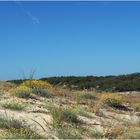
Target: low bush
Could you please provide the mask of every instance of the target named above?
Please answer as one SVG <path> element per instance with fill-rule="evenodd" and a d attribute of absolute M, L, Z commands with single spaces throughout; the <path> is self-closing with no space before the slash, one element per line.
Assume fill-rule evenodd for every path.
<path fill-rule="evenodd" d="M 65 107 L 59 107 L 61 108 L 56 108 L 52 110 L 52 114 L 54 122 L 59 124 L 63 122 L 75 123 L 79 123 L 79 121 L 77 117 L 77 113 L 72 109 L 67 107 L 63 108 Z"/>
<path fill-rule="evenodd" d="M 76 109 L 78 113 L 78 115 L 83 116 L 88 118 L 92 118 L 92 116 L 88 111 L 88 110 L 82 107 L 79 107 Z"/>
<path fill-rule="evenodd" d="M 15 128 L 16 129 L 25 128 L 25 124 L 21 121 L 13 118 L 14 117 L 11 117 L 6 114 L 4 115 L 0 115 L 0 128 L 4 129 L 8 129 Z"/>
<path fill-rule="evenodd" d="M 45 101 L 44 107 L 50 111 L 52 113 L 54 109 L 55 111 L 56 107 L 54 104 L 47 101 Z"/>
<path fill-rule="evenodd" d="M 7 115 L 8 114 L 2 115 L 1 113 L 0 118 L 0 129 L 4 130 L 2 132 L 1 130 L 0 137 L 0 138 L 5 139 L 37 139 L 42 138 L 44 137 L 38 134 L 34 131 L 29 128 L 30 127 L 26 125 L 24 121 L 18 120 L 12 117 Z"/>
<path fill-rule="evenodd" d="M 25 109 L 26 105 L 18 102 L 16 101 L 8 101 L 10 102 L 5 102 L 1 104 L 1 106 L 7 109 L 16 110 L 21 110 Z"/>
<path fill-rule="evenodd" d="M 89 129 L 88 131 L 87 129 L 87 133 L 88 137 L 89 137 L 93 139 L 100 139 L 104 137 L 103 132 L 98 131 L 93 129 Z"/>
<path fill-rule="evenodd" d="M 96 96 L 92 93 L 85 93 L 81 95 L 81 98 L 88 99 L 96 99 Z"/>
<path fill-rule="evenodd" d="M 31 97 L 32 89 L 28 87 L 21 85 L 23 86 L 19 86 L 13 89 L 9 90 L 9 92 L 11 92 L 16 96 L 20 98 L 27 98 Z"/>
<path fill-rule="evenodd" d="M 20 85 L 26 86 L 33 89 L 51 89 L 52 88 L 51 84 L 50 84 L 47 82 L 46 82 L 39 80 L 28 80 L 24 82 Z"/>
<path fill-rule="evenodd" d="M 56 134 L 57 135 L 59 139 L 81 139 L 82 138 L 80 134 L 71 128 L 67 127 L 57 127 L 55 128 Z"/>
<path fill-rule="evenodd" d="M 52 97 L 52 96 L 49 91 L 53 88 L 52 87 L 48 82 L 46 82 L 39 80 L 28 80 L 24 82 L 20 85 L 25 86 L 32 89 L 33 93 L 38 95 L 41 96 L 49 98 Z"/>
<path fill-rule="evenodd" d="M 131 103 L 132 108 L 133 107 L 135 111 L 140 112 L 140 103 Z"/>
<path fill-rule="evenodd" d="M 52 93 L 51 95 L 47 89 L 34 88 L 36 89 L 33 89 L 33 93 L 43 97 L 51 98 L 52 97 Z"/>
<path fill-rule="evenodd" d="M 112 107 L 120 108 L 118 107 L 122 104 L 123 100 L 122 96 L 115 93 L 106 93 L 108 94 L 104 94 L 102 97 L 106 104 Z"/>

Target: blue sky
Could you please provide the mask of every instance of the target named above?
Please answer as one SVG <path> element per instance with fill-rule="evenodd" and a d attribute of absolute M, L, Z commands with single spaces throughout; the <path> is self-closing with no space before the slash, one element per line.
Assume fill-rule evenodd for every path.
<path fill-rule="evenodd" d="M 23 72 L 27 77 L 31 70 L 35 70 L 35 77 L 38 78 L 49 76 L 74 75 L 116 75 L 136 72 L 140 72 L 140 66 L 139 62 L 140 58 L 140 2 L 16 2 L 0 2 L 0 78 L 1 80 L 9 79 L 22 78 Z"/>

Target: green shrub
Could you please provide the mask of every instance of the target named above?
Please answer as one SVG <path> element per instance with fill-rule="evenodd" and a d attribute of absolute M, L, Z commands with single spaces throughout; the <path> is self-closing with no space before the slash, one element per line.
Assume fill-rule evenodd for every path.
<path fill-rule="evenodd" d="M 34 90 L 33 88 L 33 93 L 43 97 L 51 98 L 52 96 L 47 89 L 35 88 Z"/>
<path fill-rule="evenodd" d="M 91 113 L 90 115 L 88 111 L 87 113 L 87 110 L 81 107 L 77 109 L 78 114 L 85 117 L 90 118 L 92 118 Z"/>
<path fill-rule="evenodd" d="M 92 138 L 100 139 L 104 137 L 102 132 L 95 130 L 87 130 L 88 135 L 91 139 Z"/>
<path fill-rule="evenodd" d="M 45 101 L 45 103 L 44 107 L 50 111 L 52 114 L 53 110 L 55 110 L 56 108 L 56 106 L 54 104 L 47 101 Z"/>
<path fill-rule="evenodd" d="M 0 137 L 0 138 L 5 139 L 31 139 L 29 138 L 36 139 L 43 138 L 43 136 L 39 135 L 29 128 L 31 126 L 27 126 L 24 122 L 25 121 L 18 120 L 12 117 L 7 115 L 8 114 L 2 115 L 1 113 L 0 118 L 0 129 L 4 130 L 2 132 L 1 130 Z"/>
<path fill-rule="evenodd" d="M 104 99 L 105 103 L 112 107 L 116 107 L 117 108 L 122 104 L 123 100 L 122 96 L 114 93 L 109 93 L 105 94 L 101 97 Z"/>
<path fill-rule="evenodd" d="M 28 87 L 24 86 L 19 86 L 13 89 L 9 90 L 9 92 L 11 92 L 16 96 L 20 98 L 30 98 L 31 96 L 32 89 Z"/>
<path fill-rule="evenodd" d="M 79 123 L 79 120 L 78 120 L 76 112 L 72 109 L 67 107 L 66 108 L 60 107 L 61 108 L 56 108 L 52 110 L 52 112 L 53 120 L 57 123 L 65 122 L 74 123 Z"/>
<path fill-rule="evenodd" d="M 25 126 L 23 122 L 19 120 L 15 119 L 12 117 L 7 116 L 7 114 L 3 115 L 0 115 L 0 128 L 8 129 L 15 128 L 16 129 L 25 128 Z"/>
<path fill-rule="evenodd" d="M 82 138 L 80 134 L 75 131 L 71 128 L 67 127 L 57 127 L 56 129 L 55 127 L 56 135 L 57 135 L 59 139 L 81 139 Z"/>
<path fill-rule="evenodd" d="M 11 102 L 6 102 L 1 104 L 1 106 L 7 109 L 17 110 L 21 110 L 25 109 L 26 105 L 18 102 L 16 101 L 9 101 Z"/>

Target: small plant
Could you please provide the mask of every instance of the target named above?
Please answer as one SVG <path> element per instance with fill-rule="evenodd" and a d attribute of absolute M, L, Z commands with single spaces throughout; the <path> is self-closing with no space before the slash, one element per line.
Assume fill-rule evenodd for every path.
<path fill-rule="evenodd" d="M 56 127 L 55 130 L 56 131 L 56 135 L 57 135 L 59 139 L 81 139 L 82 138 L 80 134 L 71 128 L 69 127 Z"/>
<path fill-rule="evenodd" d="M 44 107 L 50 111 L 50 112 L 54 112 L 52 111 L 57 108 L 56 107 L 54 104 L 47 101 L 45 101 L 45 103 Z"/>
<path fill-rule="evenodd" d="M 81 98 L 88 99 L 92 99 L 90 100 L 95 99 L 96 99 L 96 96 L 92 93 L 83 93 L 85 94 L 81 95 Z"/>
<path fill-rule="evenodd" d="M 30 126 L 27 126 L 23 120 L 19 120 L 12 117 L 8 115 L 7 114 L 6 112 L 5 115 L 2 115 L 1 113 L 0 118 L 0 129 L 4 130 L 0 133 L 0 138 L 9 139 L 35 139 L 43 138 L 44 137 L 38 134 L 34 131 L 30 129 Z"/>
<path fill-rule="evenodd" d="M 75 99 L 78 105 L 81 101 L 81 93 L 79 92 L 75 92 L 77 93 L 74 93 L 72 99 L 73 97 L 74 101 Z"/>
<path fill-rule="evenodd" d="M 14 117 L 11 117 L 6 114 L 4 115 L 0 115 L 0 128 L 7 129 L 15 128 L 16 129 L 25 128 L 25 124 L 21 121 L 13 118 Z"/>
<path fill-rule="evenodd" d="M 36 89 L 33 89 L 33 93 L 43 97 L 51 98 L 52 97 L 52 93 L 51 95 L 47 89 L 34 88 Z"/>
<path fill-rule="evenodd" d="M 89 118 L 92 118 L 91 114 L 88 113 L 90 112 L 86 112 L 88 111 L 84 108 L 81 107 L 77 108 L 77 111 L 79 115 Z"/>
<path fill-rule="evenodd" d="M 100 111 L 100 110 L 104 105 L 104 99 L 100 98 L 99 100 L 94 103 L 92 102 L 90 105 L 90 111 L 96 113 L 94 114 L 98 114 Z"/>
<path fill-rule="evenodd" d="M 11 129 L 7 129 L 0 134 L 0 137 L 3 139 L 43 139 L 44 137 L 43 136 L 38 134 L 34 131 L 30 130 L 32 129 L 26 128 L 22 128 L 18 129 L 12 128 Z"/>
<path fill-rule="evenodd" d="M 87 133 L 88 137 L 93 138 L 100 139 L 104 137 L 103 133 L 99 131 L 91 129 L 87 130 Z"/>
<path fill-rule="evenodd" d="M 137 127 L 132 125 L 133 126 L 129 126 L 131 127 L 127 128 L 125 132 L 117 137 L 119 139 L 140 139 L 140 127 Z"/>
<path fill-rule="evenodd" d="M 114 139 L 119 137 L 118 136 L 122 135 L 126 130 L 124 126 L 121 124 L 118 124 L 114 125 L 106 130 L 105 134 L 105 138 L 106 137 L 110 139 Z"/>
<path fill-rule="evenodd" d="M 108 106 L 119 108 L 120 104 L 122 104 L 123 99 L 122 96 L 114 93 L 109 93 L 111 94 L 106 93 L 108 94 L 104 94 L 102 97 L 106 104 L 110 105 Z"/>
<path fill-rule="evenodd" d="M 140 112 L 140 103 L 131 103 L 131 106 L 136 110 L 134 111 Z"/>
<path fill-rule="evenodd" d="M 0 92 L 0 96 L 3 96 L 4 94 L 1 90 Z"/>
<path fill-rule="evenodd" d="M 24 110 L 26 106 L 25 104 L 20 103 L 16 101 L 12 101 L 8 102 L 2 103 L 2 107 L 7 108 L 5 109 L 18 110 Z"/>
<path fill-rule="evenodd" d="M 56 109 L 52 110 L 52 114 L 54 122 L 59 123 L 57 124 L 64 122 L 75 123 L 79 123 L 79 120 L 78 120 L 76 112 L 70 108 L 66 107 L 66 108 L 61 107 L 59 108 L 54 108 Z"/>
<path fill-rule="evenodd" d="M 20 86 L 19 86 L 13 89 L 9 90 L 9 92 L 11 92 L 16 96 L 20 98 L 27 98 L 31 97 L 31 95 L 32 89 L 26 86 L 22 86 L 24 85 Z"/>
<path fill-rule="evenodd" d="M 54 96 L 67 98 L 68 96 L 68 98 L 72 96 L 73 96 L 71 91 L 68 89 L 64 88 L 60 86 L 56 86 L 52 88 L 51 91 L 51 92 L 53 95 Z"/>

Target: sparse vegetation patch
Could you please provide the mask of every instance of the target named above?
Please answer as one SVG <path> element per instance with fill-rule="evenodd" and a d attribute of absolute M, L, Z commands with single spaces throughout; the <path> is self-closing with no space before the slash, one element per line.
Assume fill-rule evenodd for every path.
<path fill-rule="evenodd" d="M 72 109 L 68 107 L 59 107 L 61 108 L 56 108 L 52 110 L 52 115 L 53 119 L 55 122 L 56 123 L 68 122 L 69 123 L 79 123 L 79 120 L 78 120 L 76 112 Z"/>
<path fill-rule="evenodd" d="M 10 102 L 5 102 L 0 105 L 6 109 L 17 110 L 24 110 L 26 106 L 25 104 L 17 102 L 18 101 L 8 101 Z"/>
<path fill-rule="evenodd" d="M 12 94 L 20 98 L 30 98 L 31 97 L 32 89 L 28 87 L 24 86 L 19 86 L 13 89 L 10 89 L 9 92 L 14 93 Z"/>
<path fill-rule="evenodd" d="M 112 107 L 119 108 L 121 105 L 123 101 L 123 99 L 121 95 L 117 95 L 116 93 L 109 93 L 111 94 L 108 93 L 106 94 L 105 94 L 101 97 L 104 99 L 105 103 Z"/>
<path fill-rule="evenodd" d="M 1 131 L 0 137 L 3 139 L 44 139 L 45 137 L 36 133 L 37 132 L 30 130 L 32 129 L 26 128 L 17 129 L 12 128 L 8 130 L 9 129 L 7 129 L 2 132 Z"/>
<path fill-rule="evenodd" d="M 8 129 L 15 128 L 16 129 L 25 128 L 25 124 L 20 120 L 14 119 L 13 117 L 9 116 L 6 114 L 5 115 L 1 114 L 0 117 L 0 128 L 4 129 Z"/>

